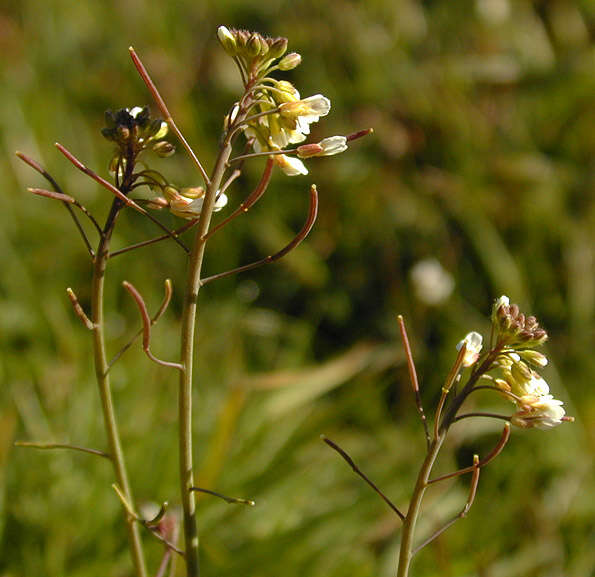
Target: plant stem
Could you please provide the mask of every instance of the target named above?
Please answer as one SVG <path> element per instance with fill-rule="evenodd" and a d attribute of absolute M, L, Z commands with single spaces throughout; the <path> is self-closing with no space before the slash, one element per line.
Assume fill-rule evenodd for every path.
<path fill-rule="evenodd" d="M 453 367 L 447 379 L 435 418 L 434 436 L 422 465 L 420 469 L 407 514 L 403 522 L 402 535 L 397 577 L 408 577 L 410 564 L 414 553 L 413 542 L 417 519 L 419 515 L 424 494 L 430 484 L 429 480 L 432 468 L 451 424 L 456 420 L 457 413 L 467 397 L 471 393 L 477 382 L 492 366 L 494 361 L 501 351 L 501 347 L 497 346 L 487 354 L 483 362 L 473 370 L 467 382 L 461 391 L 452 401 L 448 409 L 441 418 L 442 406 L 451 387 L 460 369 L 465 350 L 462 348 Z M 503 439 L 502 448 L 508 437 L 506 435 Z M 509 428 L 505 430 L 509 432 Z"/>
<path fill-rule="evenodd" d="M 201 284 L 200 278 L 206 242 L 205 236 L 208 230 L 216 198 L 232 149 L 229 136 L 223 142 L 211 177 L 206 192 L 189 261 L 182 322 L 181 361 L 183 368 L 180 375 L 179 392 L 179 454 L 181 493 L 182 500 L 187 573 L 187 577 L 196 577 L 200 574 L 198 556 L 199 540 L 196 519 L 196 507 L 195 496 L 192 490 L 194 486 L 192 440 L 192 399 L 193 361 L 198 294 Z"/>
<path fill-rule="evenodd" d="M 424 494 L 428 486 L 428 482 L 432 468 L 439 452 L 446 435 L 446 431 L 443 431 L 439 436 L 433 439 L 430 445 L 428 452 L 419 472 L 417 480 L 406 516 L 403 523 L 399 561 L 397 573 L 397 577 L 407 577 L 409 574 L 410 563 L 413 556 L 413 541 L 417 519 L 419 515 Z"/>
<path fill-rule="evenodd" d="M 123 204 L 120 200 L 115 199 L 110 210 L 96 253 L 94 261 L 91 302 L 93 329 L 93 340 L 95 367 L 101 400 L 110 456 L 113 464 L 116 480 L 127 502 L 134 504 L 126 469 L 123 452 L 117 426 L 108 371 L 108 365 L 105 347 L 103 302 L 104 286 L 104 279 L 110 242 L 116 219 Z M 131 515 L 127 513 L 126 517 L 131 551 L 137 577 L 146 577 L 147 573 L 138 525 Z"/>

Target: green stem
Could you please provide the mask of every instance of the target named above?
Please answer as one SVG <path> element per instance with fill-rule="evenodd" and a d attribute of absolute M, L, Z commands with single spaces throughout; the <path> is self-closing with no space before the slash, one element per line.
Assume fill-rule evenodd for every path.
<path fill-rule="evenodd" d="M 198 557 L 199 541 L 196 519 L 196 507 L 195 496 L 192 490 L 194 486 L 192 439 L 192 399 L 193 361 L 198 294 L 201 284 L 200 278 L 206 242 L 206 237 L 213 211 L 217 192 L 220 186 L 232 150 L 229 135 L 223 143 L 205 194 L 205 198 L 198 224 L 189 262 L 182 320 L 181 361 L 183 368 L 180 374 L 179 393 L 179 454 L 181 494 L 184 516 L 183 515 L 187 572 L 187 577 L 196 577 L 200 574 Z"/>
<path fill-rule="evenodd" d="M 438 437 L 433 439 L 431 443 L 426 457 L 420 469 L 407 514 L 403 522 L 399 561 L 397 573 L 397 577 L 407 577 L 413 555 L 413 543 L 417 519 L 419 515 L 424 494 L 427 488 L 431 471 L 446 435 L 446 431 L 443 431 Z"/>
<path fill-rule="evenodd" d="M 447 380 L 435 419 L 434 437 L 430 445 L 425 459 L 420 469 L 407 514 L 403 523 L 399 562 L 397 572 L 397 577 L 408 577 L 410 566 L 414 551 L 413 544 L 416 522 L 420 512 L 422 500 L 429 483 L 431 471 L 451 424 L 456 420 L 457 413 L 467 397 L 473 390 L 479 379 L 490 369 L 501 350 L 501 346 L 497 346 L 488 353 L 483 361 L 471 374 L 467 382 L 461 391 L 452 401 L 448 409 L 441 418 L 442 403 L 445 398 L 445 391 L 449 390 L 461 367 L 462 355 L 465 351 L 462 350 Z"/>
<path fill-rule="evenodd" d="M 91 302 L 92 312 L 94 357 L 96 374 L 101 400 L 110 456 L 113 464 L 115 476 L 119 486 L 128 503 L 134 504 L 125 464 L 124 456 L 118 431 L 111 390 L 105 346 L 103 301 L 105 273 L 111 236 L 115 222 L 123 204 L 117 199 L 113 202 L 94 260 Z M 130 514 L 126 514 L 126 519 L 133 562 L 138 577 L 147 577 L 147 572 L 138 525 Z"/>

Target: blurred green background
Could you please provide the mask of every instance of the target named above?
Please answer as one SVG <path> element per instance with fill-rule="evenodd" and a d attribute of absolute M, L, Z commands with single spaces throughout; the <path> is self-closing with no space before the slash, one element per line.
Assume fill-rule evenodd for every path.
<path fill-rule="evenodd" d="M 339 157 L 309 161 L 310 176 L 289 178 L 277 172 L 266 196 L 248 216 L 238 219 L 210 243 L 206 271 L 216 272 L 256 259 L 283 246 L 304 220 L 309 183 L 318 183 L 321 215 L 309 239 L 283 262 L 211 285 L 201 293 L 195 433 L 200 485 L 257 501 L 256 508 L 233 507 L 210 497 L 199 501 L 203 575 L 266 577 L 388 577 L 395 574 L 399 520 L 318 437 L 323 432 L 341 444 L 396 503 L 405 508 L 424 449 L 395 322 L 397 312 L 406 316 L 427 412 L 435 404 L 458 340 L 471 329 L 487 333 L 490 302 L 503 293 L 535 315 L 549 331 L 547 381 L 577 422 L 549 431 L 515 431 L 505 452 L 482 473 L 479 493 L 470 515 L 417 556 L 415 577 L 585 577 L 595 574 L 594 421 L 595 193 L 595 2 L 500 0 L 251 1 L 3 0 L 0 5 L 0 269 L 0 576 L 130 576 L 126 538 L 109 464 L 88 455 L 13 448 L 14 440 L 53 440 L 103 448 L 105 440 L 86 332 L 71 312 L 64 288 L 71 286 L 88 306 L 90 264 L 66 212 L 57 203 L 26 194 L 26 186 L 46 186 L 42 179 L 13 155 L 18 148 L 45 164 L 63 187 L 103 219 L 110 195 L 75 170 L 52 146 L 58 140 L 104 176 L 112 148 L 100 135 L 104 109 L 151 103 L 127 55 L 132 43 L 155 78 L 179 125 L 209 167 L 215 156 L 222 118 L 238 94 L 238 73 L 215 39 L 220 23 L 286 37 L 303 58 L 301 67 L 285 75 L 306 95 L 322 92 L 332 100 L 334 110 L 314 128 L 314 139 L 373 126 L 376 132 Z M 148 362 L 137 345 L 114 369 L 114 393 L 133 486 L 138 500 L 177 503 L 176 374 Z M 182 252 L 171 242 L 114 258 L 108 273 L 108 347 L 113 354 L 139 326 L 135 307 L 120 285 L 125 278 L 141 289 L 152 311 L 158 306 L 165 276 L 180 288 L 185 266 Z M 442 473 L 470 463 L 474 452 L 486 455 L 500 434 L 497 421 L 465 421 L 454 428 L 437 468 Z M 464 504 L 467 478 L 429 490 L 418 538 L 430 533 Z M 176 357 L 179 290 L 171 308 L 154 331 L 154 349 L 163 359 Z M 159 233 L 153 224 L 129 212 L 122 217 L 113 243 L 121 247 Z M 182 186 L 199 183 L 188 159 L 181 152 L 158 166 Z M 238 203 L 257 181 L 262 162 L 253 162 L 231 192 L 231 203 Z M 510 410 L 506 403 L 478 395 L 474 402 L 491 410 Z M 147 552 L 154 572 L 163 550 L 147 536 Z M 163 222 L 173 227 L 181 222 L 164 213 Z"/>

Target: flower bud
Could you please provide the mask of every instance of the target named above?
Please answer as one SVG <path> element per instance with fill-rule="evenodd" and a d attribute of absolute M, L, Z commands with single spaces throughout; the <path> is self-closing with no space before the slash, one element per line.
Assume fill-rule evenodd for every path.
<path fill-rule="evenodd" d="M 155 210 L 160 210 L 169 207 L 169 201 L 162 197 L 155 197 L 155 198 L 148 200 L 145 205 L 148 208 Z"/>
<path fill-rule="evenodd" d="M 316 156 L 320 156 L 324 150 L 319 143 L 308 143 L 310 144 L 302 145 L 297 147 L 297 156 L 304 159 Z"/>
<path fill-rule="evenodd" d="M 233 35 L 226 26 L 219 26 L 217 33 L 218 38 L 221 44 L 225 50 L 229 55 L 233 57 L 237 54 L 237 46 L 236 41 Z"/>
<path fill-rule="evenodd" d="M 511 388 L 509 384 L 506 380 L 502 379 L 496 379 L 495 378 L 494 383 L 496 387 L 504 392 L 511 392 Z"/>
<path fill-rule="evenodd" d="M 272 42 L 269 47 L 269 58 L 280 58 L 286 52 L 288 44 L 288 39 L 281 37 L 279 37 Z"/>
<path fill-rule="evenodd" d="M 151 124 L 150 131 L 149 129 L 150 138 L 154 140 L 159 140 L 163 138 L 168 134 L 169 128 L 168 123 L 160 119 L 155 119 Z"/>
<path fill-rule="evenodd" d="M 257 33 L 253 33 L 248 42 L 246 47 L 246 51 L 248 55 L 254 57 L 259 55 L 261 51 L 262 44 L 260 35 Z"/>
<path fill-rule="evenodd" d="M 301 62 L 301 56 L 297 53 L 289 53 L 279 61 L 278 66 L 280 70 L 285 71 L 291 70 L 297 67 Z"/>
<path fill-rule="evenodd" d="M 535 366 L 543 368 L 548 365 L 548 360 L 546 356 L 538 351 L 532 350 L 519 351 L 519 355 L 526 361 Z"/>
<path fill-rule="evenodd" d="M 175 147 L 172 143 L 165 141 L 160 141 L 153 146 L 153 151 L 160 157 L 164 158 L 172 156 L 175 152 Z"/>
<path fill-rule="evenodd" d="M 307 158 L 315 156 L 329 156 L 341 153 L 347 149 L 346 137 L 342 136 L 334 136 L 323 139 L 321 142 L 302 145 L 297 147 L 297 153 L 299 158 Z"/>
<path fill-rule="evenodd" d="M 532 372 L 524 362 L 520 361 L 512 364 L 511 371 L 512 377 L 521 387 L 523 383 L 525 383 L 531 380 L 532 376 Z"/>
<path fill-rule="evenodd" d="M 464 344 L 466 348 L 462 363 L 462 367 L 468 367 L 474 364 L 478 360 L 482 347 L 482 343 L 483 339 L 482 335 L 474 331 L 467 334 L 464 339 L 459 342 L 456 348 L 460 351 Z"/>
<path fill-rule="evenodd" d="M 299 92 L 290 82 L 286 81 L 279 81 L 274 85 L 277 90 L 274 95 L 275 100 L 279 103 L 292 102 L 299 100 L 300 96 Z"/>
<path fill-rule="evenodd" d="M 202 198 L 205 194 L 205 190 L 201 185 L 196 187 L 189 187 L 183 188 L 179 191 L 181 195 L 187 198 L 192 199 Z"/>
<path fill-rule="evenodd" d="M 169 201 L 177 199 L 179 196 L 179 192 L 177 188 L 171 185 L 168 185 L 163 188 L 163 192 L 165 196 Z"/>

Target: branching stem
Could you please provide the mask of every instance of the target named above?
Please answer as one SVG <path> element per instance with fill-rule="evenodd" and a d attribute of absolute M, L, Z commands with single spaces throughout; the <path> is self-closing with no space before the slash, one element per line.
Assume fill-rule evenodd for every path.
<path fill-rule="evenodd" d="M 115 413 L 111 390 L 105 346 L 103 301 L 104 287 L 104 280 L 110 241 L 115 223 L 122 205 L 117 197 L 113 202 L 96 253 L 93 271 L 91 299 L 91 315 L 94 355 L 96 376 L 101 400 L 109 450 L 112 460 L 116 481 L 128 503 L 134 503 L 133 497 L 127 474 Z M 142 577 L 147 577 L 144 555 L 138 527 L 133 517 L 128 514 L 126 520 L 132 556 L 137 576 Z"/>

